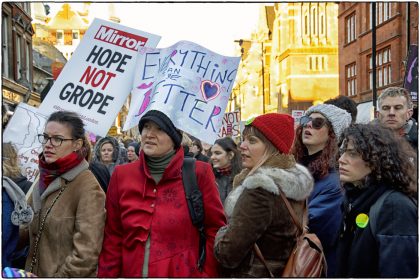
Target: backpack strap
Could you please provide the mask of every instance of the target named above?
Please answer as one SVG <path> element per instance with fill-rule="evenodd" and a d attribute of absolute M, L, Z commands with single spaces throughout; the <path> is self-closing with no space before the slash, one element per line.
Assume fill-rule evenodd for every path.
<path fill-rule="evenodd" d="M 369 213 L 369 222 L 371 231 L 375 239 L 376 239 L 377 227 L 377 218 L 385 200 L 394 190 L 386 190 L 377 200 L 370 208 Z"/>
<path fill-rule="evenodd" d="M 204 230 L 204 209 L 202 195 L 197 183 L 195 168 L 195 158 L 185 157 L 183 162 L 182 173 L 183 182 L 185 193 L 189 211 L 192 223 L 198 229 L 199 233 L 199 257 L 197 265 L 199 270 L 202 271 L 205 260 L 206 254 L 206 238 Z"/>

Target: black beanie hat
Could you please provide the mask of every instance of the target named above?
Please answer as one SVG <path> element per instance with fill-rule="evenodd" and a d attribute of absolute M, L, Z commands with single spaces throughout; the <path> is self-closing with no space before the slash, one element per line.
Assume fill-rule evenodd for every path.
<path fill-rule="evenodd" d="M 138 126 L 140 134 L 141 134 L 143 128 L 145 123 L 148 121 L 153 121 L 173 140 L 174 144 L 176 150 L 180 147 L 182 139 L 182 135 L 180 131 L 176 128 L 170 119 L 163 113 L 159 111 L 155 110 L 149 110 L 140 120 Z"/>

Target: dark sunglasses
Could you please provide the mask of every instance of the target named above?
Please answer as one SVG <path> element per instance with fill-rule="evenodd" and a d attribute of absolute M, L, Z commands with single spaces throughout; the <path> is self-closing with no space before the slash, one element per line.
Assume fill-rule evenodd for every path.
<path fill-rule="evenodd" d="M 312 123 L 312 128 L 317 129 L 317 130 L 322 128 L 322 127 L 328 123 L 327 119 L 322 118 L 318 117 L 319 118 L 313 118 L 306 116 L 304 116 L 300 118 L 300 125 L 304 127 L 310 122 Z"/>

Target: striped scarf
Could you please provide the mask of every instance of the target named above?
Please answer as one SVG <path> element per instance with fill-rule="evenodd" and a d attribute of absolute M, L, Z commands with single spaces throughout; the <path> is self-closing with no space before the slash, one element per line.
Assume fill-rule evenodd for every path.
<path fill-rule="evenodd" d="M 85 157 L 87 153 L 86 147 L 82 147 L 80 150 L 73 152 L 66 156 L 59 159 L 52 163 L 45 162 L 45 158 L 42 152 L 39 156 L 39 170 L 40 174 L 39 185 L 40 195 L 45 191 L 52 181 L 73 168 L 80 164 Z"/>

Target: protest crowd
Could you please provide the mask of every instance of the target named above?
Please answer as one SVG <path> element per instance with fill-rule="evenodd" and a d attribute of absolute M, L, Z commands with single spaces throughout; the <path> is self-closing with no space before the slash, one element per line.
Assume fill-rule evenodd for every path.
<path fill-rule="evenodd" d="M 154 49 L 159 39 L 150 34 L 135 34 L 97 19 L 92 26 L 95 31 L 85 33 L 92 39 L 83 41 L 75 54 L 84 59 L 70 60 L 37 110 L 26 104 L 17 106 L 21 111 L 10 116 L 6 104 L 2 103 L 2 267 L 3 277 L 82 278 L 88 277 L 109 278 L 244 278 L 295 277 L 340 278 L 418 278 L 418 127 L 413 115 L 413 104 L 410 93 L 404 88 L 388 87 L 379 95 L 377 117 L 369 123 L 356 123 L 357 104 L 343 95 L 309 107 L 298 120 L 285 113 L 264 113 L 245 121 L 243 127 L 229 127 L 240 136 L 219 135 L 240 59 L 221 56 L 191 42 L 181 41 L 167 49 Z M 107 133 L 130 93 L 130 107 L 123 130 L 136 129 L 139 137 L 113 137 Z M 25 126 L 38 132 L 26 131 L 22 141 L 11 136 L 19 134 L 18 124 L 32 118 L 25 116 L 33 116 L 33 123 Z M 19 155 L 18 144 L 30 152 L 32 158 Z M 33 166 L 31 174 L 21 167 L 23 159 Z"/>
<path fill-rule="evenodd" d="M 308 230 L 319 238 L 325 259 L 321 277 L 418 277 L 417 158 L 417 124 L 411 117 L 412 111 L 410 95 L 402 88 L 390 87 L 380 95 L 378 118 L 368 124 L 352 123 L 352 112 L 358 109 L 352 103 L 333 100 L 309 108 L 296 127 L 291 115 L 275 113 L 261 115 L 247 122 L 241 136 L 237 141 L 230 137 L 218 138 L 206 153 L 199 139 L 182 131 L 160 110 L 150 110 L 143 115 L 138 124 L 140 139 L 119 139 L 112 137 L 97 137 L 94 144 L 88 139 L 83 122 L 76 113 L 59 110 L 48 117 L 42 134 L 37 136 L 42 148 L 39 158 L 39 175 L 32 184 L 20 172 L 16 150 L 12 143 L 3 143 L 2 240 L 2 269 L 20 269 L 28 275 L 44 277 L 260 277 L 281 276 L 296 244 L 297 230 L 285 204 L 286 198 L 300 223 L 307 221 Z M 186 178 L 193 176 L 200 193 L 202 218 L 199 226 L 193 223 L 191 210 L 185 188 Z M 186 159 L 193 160 L 194 169 L 184 173 Z M 255 246 L 260 250 L 264 260 L 258 259 Z M 3 115 L 3 128 L 7 125 L 7 116 Z"/>

